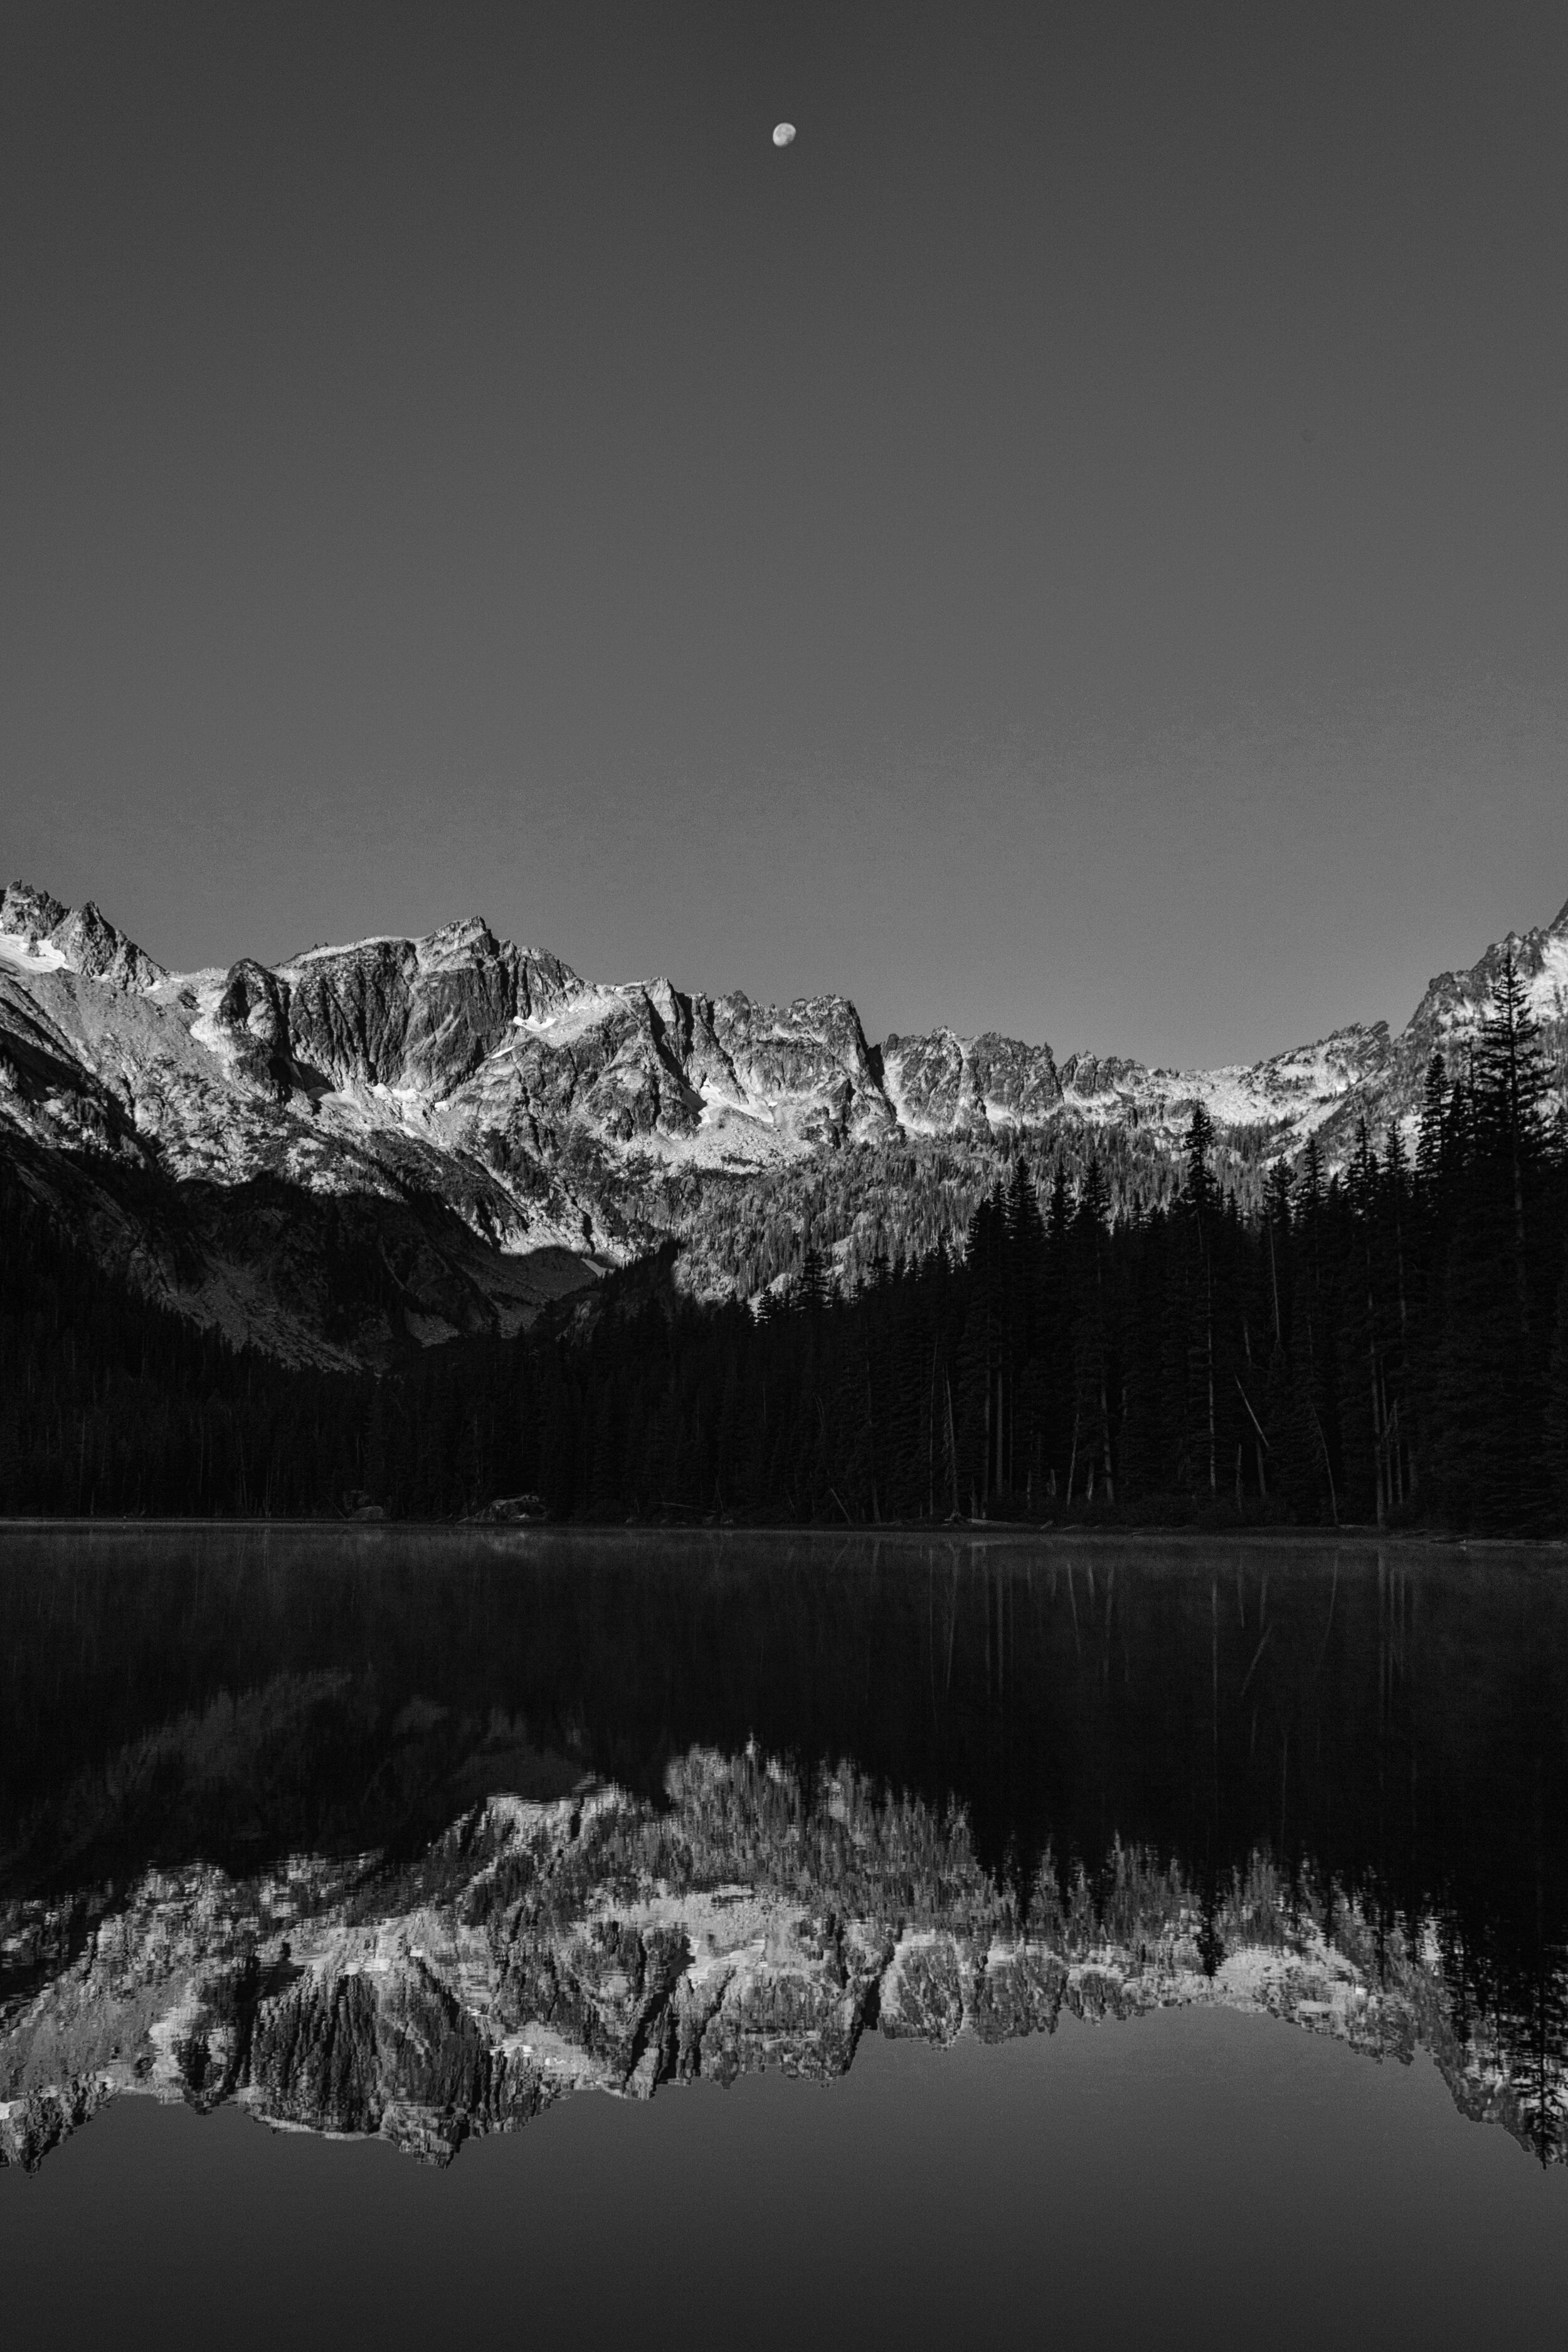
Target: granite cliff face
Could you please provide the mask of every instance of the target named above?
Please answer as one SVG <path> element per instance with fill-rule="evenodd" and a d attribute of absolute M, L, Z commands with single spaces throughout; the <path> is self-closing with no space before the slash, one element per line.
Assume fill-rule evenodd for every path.
<path fill-rule="evenodd" d="M 1118 1849 L 1109 1884 L 1060 1885 L 1047 1860 L 1026 1912 L 978 1865 L 962 1817 L 943 1822 L 918 1801 L 882 1797 L 846 1766 L 806 1796 L 795 1776 L 752 1753 L 729 1759 L 697 1749 L 670 1766 L 662 1805 L 588 1778 L 553 1801 L 495 1792 L 474 1803 L 416 1860 L 301 1855 L 248 1880 L 202 1864 L 145 1872 L 132 1885 L 0 1908 L 0 1950 L 15 1991 L 0 2011 L 0 2161 L 31 2168 L 112 2095 L 141 2093 L 207 2109 L 233 2100 L 274 2125 L 383 2137 L 421 2158 L 445 2162 L 468 2135 L 517 2128 L 576 2090 L 648 2097 L 662 2084 L 775 2068 L 828 2082 L 846 2073 L 869 2030 L 947 2045 L 965 2031 L 991 2042 L 1056 2028 L 1063 2011 L 1093 2022 L 1178 2005 L 1214 2004 L 1296 2023 L 1378 2058 L 1431 2048 L 1463 2112 L 1497 2122 L 1539 2152 L 1562 2156 L 1563 2084 L 1554 2082 L 1544 2147 L 1537 2094 L 1482 2022 L 1458 2017 L 1434 1925 L 1370 1920 L 1342 1890 L 1303 1891 L 1262 1855 L 1209 1902 L 1148 1854 Z"/>
<path fill-rule="evenodd" d="M 814 1216 L 821 1239 L 845 1246 L 936 1169 L 934 1229 L 910 1234 L 916 1246 L 961 1222 L 996 1166 L 1015 1149 L 1121 1150 L 1129 1168 L 1167 1183 L 1194 1102 L 1203 1101 L 1232 1153 L 1293 1153 L 1315 1132 L 1331 1163 L 1364 1117 L 1374 1131 L 1413 1115 L 1429 1052 L 1464 1053 L 1504 950 L 1434 981 L 1405 1032 L 1358 1026 L 1249 1067 L 1184 1073 L 948 1031 L 868 1044 L 853 1004 L 831 994 L 775 1007 L 679 991 L 668 980 L 606 987 L 584 982 L 556 958 L 501 942 L 476 918 L 415 939 L 311 949 L 272 968 L 245 957 L 225 970 L 169 973 L 89 904 L 77 911 L 21 883 L 0 897 L 0 1146 L 111 1265 L 202 1319 L 300 1360 L 384 1362 L 401 1348 L 467 1332 L 517 1329 L 546 1301 L 672 1234 L 683 1244 L 686 1278 L 709 1294 L 756 1289 L 773 1273 L 779 1243 Z M 1568 1057 L 1568 908 L 1511 943 L 1559 1067 Z"/>

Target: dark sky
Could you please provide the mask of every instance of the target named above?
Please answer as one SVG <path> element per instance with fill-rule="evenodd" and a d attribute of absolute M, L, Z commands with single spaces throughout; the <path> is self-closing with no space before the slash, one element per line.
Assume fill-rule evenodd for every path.
<path fill-rule="evenodd" d="M 1405 1018 L 1429 972 L 1559 908 L 1568 884 L 1568 9 L 1548 5 L 234 5 L 6 0 L 0 29 L 0 863 L 75 901 L 89 895 L 164 960 L 185 964 L 437 922 L 469 911 L 603 979 L 666 971 L 687 987 L 852 993 L 872 1035 L 947 1021 L 1172 1061 L 1251 1056 L 1359 1015 Z"/>

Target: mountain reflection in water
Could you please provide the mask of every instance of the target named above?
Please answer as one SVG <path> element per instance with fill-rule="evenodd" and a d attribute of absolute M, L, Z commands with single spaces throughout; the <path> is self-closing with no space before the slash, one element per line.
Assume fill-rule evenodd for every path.
<path fill-rule="evenodd" d="M 246 2105 L 277 2123 L 381 2136 L 443 2158 L 470 2132 L 512 2128 L 585 2084 L 646 2096 L 664 2083 L 773 2067 L 830 2078 L 848 2068 L 861 2033 L 996 2039 L 1181 2002 L 1269 2011 L 1378 2055 L 1429 2048 L 1462 2110 L 1500 2123 L 1545 2161 L 1564 2157 L 1567 1681 L 1563 1565 L 1548 1557 L 1405 1548 L 618 1537 L 391 1530 L 189 1532 L 7 1533 L 0 1555 L 0 2160 L 31 2165 L 116 2091 Z"/>

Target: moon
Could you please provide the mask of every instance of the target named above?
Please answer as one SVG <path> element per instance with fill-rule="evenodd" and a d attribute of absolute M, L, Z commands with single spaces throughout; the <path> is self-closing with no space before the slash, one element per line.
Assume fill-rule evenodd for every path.
<path fill-rule="evenodd" d="M 783 149 L 794 142 L 796 136 L 795 126 L 789 122 L 785 121 L 776 125 L 772 134 L 773 143 L 778 148 Z"/>

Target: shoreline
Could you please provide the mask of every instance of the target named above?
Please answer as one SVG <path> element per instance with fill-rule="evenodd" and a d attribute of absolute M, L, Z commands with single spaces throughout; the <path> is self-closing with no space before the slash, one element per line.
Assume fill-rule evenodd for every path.
<path fill-rule="evenodd" d="M 1276 1527 L 1199 1528 L 1183 1525 L 1079 1527 L 975 1521 L 844 1526 L 754 1522 L 718 1525 L 647 1522 L 526 1522 L 400 1519 L 364 1521 L 323 1517 L 81 1517 L 0 1516 L 0 1544 L 8 1533 L 94 1535 L 206 1533 L 351 1536 L 375 1540 L 411 1534 L 531 1543 L 579 1538 L 639 1542 L 657 1538 L 715 1543 L 739 1539 L 802 1540 L 834 1544 L 937 1544 L 971 1549 L 1016 1549 L 1089 1543 L 1101 1548 L 1149 1547 L 1205 1549 L 1234 1544 L 1281 1549 L 1388 1548 L 1441 1553 L 1525 1552 L 1568 1555 L 1568 1536 L 1468 1536 L 1438 1530 L 1380 1530 L 1373 1525 L 1352 1524 L 1326 1528 Z"/>

